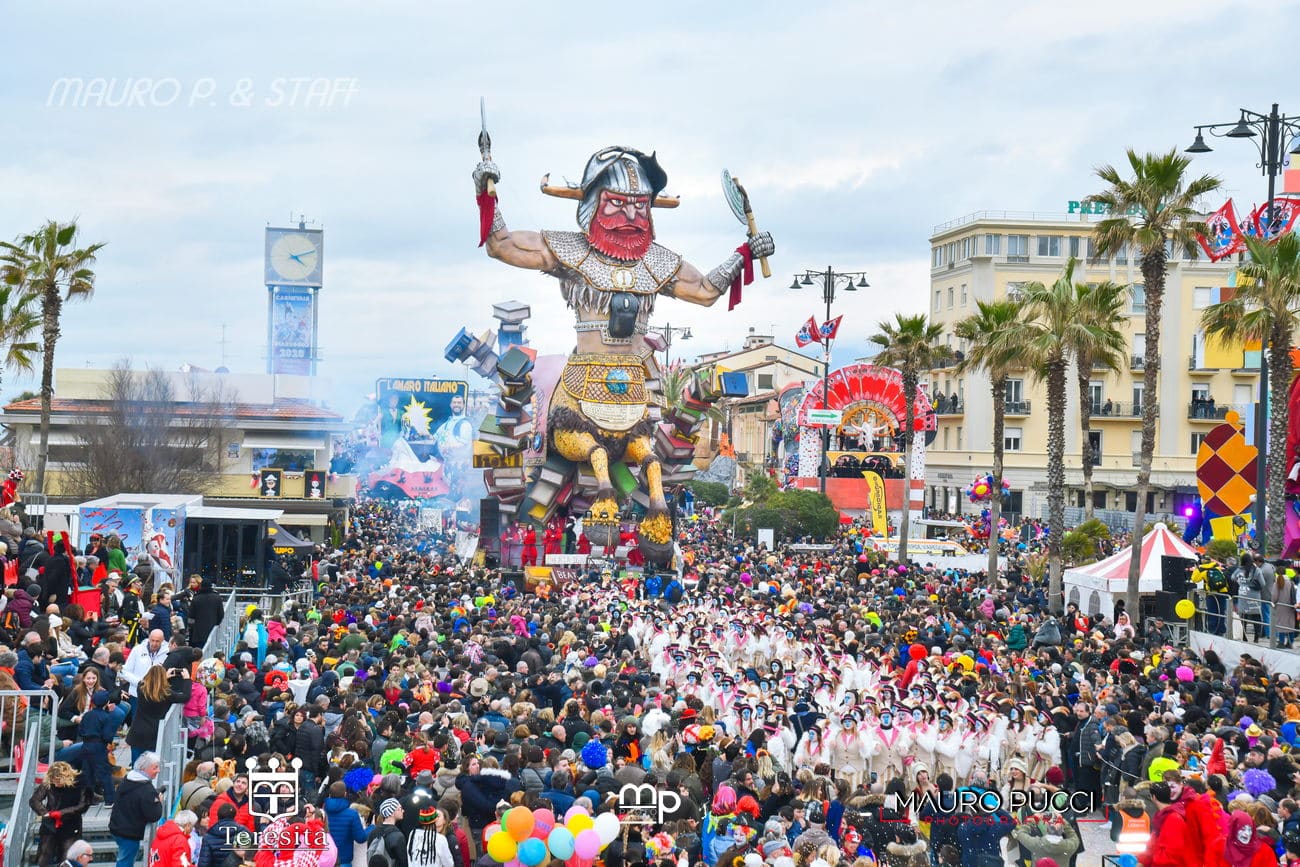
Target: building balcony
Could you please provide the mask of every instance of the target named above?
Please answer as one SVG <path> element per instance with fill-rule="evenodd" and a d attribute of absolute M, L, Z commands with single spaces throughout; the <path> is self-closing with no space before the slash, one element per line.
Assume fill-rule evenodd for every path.
<path fill-rule="evenodd" d="M 1229 411 L 1236 411 L 1240 414 L 1243 410 L 1232 405 L 1221 405 L 1214 403 L 1195 401 L 1188 405 L 1188 420 L 1197 422 L 1218 423 L 1224 421 Z"/>
<path fill-rule="evenodd" d="M 1027 400 L 1016 401 L 1006 400 L 1004 403 L 1004 413 L 1008 416 L 1028 416 L 1031 412 L 1031 402 Z"/>
<path fill-rule="evenodd" d="M 1198 364 L 1196 357 L 1194 355 L 1188 357 L 1188 370 L 1192 375 L 1211 376 L 1215 375 L 1218 371 L 1217 369 L 1204 367 L 1203 365 Z"/>
<path fill-rule="evenodd" d="M 1091 409 L 1091 418 L 1095 421 L 1104 421 L 1109 419 L 1131 421 L 1142 417 L 1144 406 L 1140 403 L 1132 403 L 1108 401 L 1102 403 L 1093 403 Z"/>
<path fill-rule="evenodd" d="M 933 404 L 936 415 L 943 416 L 955 416 L 964 414 L 964 401 L 959 397 L 956 396 L 952 397 L 940 397 L 935 400 Z"/>
<path fill-rule="evenodd" d="M 1145 357 L 1142 355 L 1138 355 L 1130 355 L 1130 370 L 1145 370 Z"/>

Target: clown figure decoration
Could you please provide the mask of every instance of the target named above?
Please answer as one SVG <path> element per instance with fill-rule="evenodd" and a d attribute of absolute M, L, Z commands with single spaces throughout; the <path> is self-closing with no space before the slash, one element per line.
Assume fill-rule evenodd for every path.
<path fill-rule="evenodd" d="M 656 243 L 651 209 L 660 202 L 668 178 L 655 156 L 627 147 L 608 147 L 590 157 L 578 188 L 567 188 L 565 197 L 578 199 L 577 220 L 581 231 L 521 231 L 508 229 L 498 205 L 485 244 L 489 256 L 519 268 L 540 271 L 558 279 L 563 300 L 575 313 L 576 351 L 567 361 L 548 408 L 548 448 L 570 461 L 589 464 L 599 487 L 583 529 L 593 545 L 613 548 L 619 541 L 619 502 L 609 474 L 612 461 L 641 466 L 649 494 L 648 512 L 639 527 L 641 553 L 658 565 L 671 557 L 672 525 L 663 489 L 661 465 L 654 452 L 654 428 L 649 413 L 645 361 L 654 349 L 644 340 L 657 297 L 668 296 L 708 307 L 729 291 L 753 258 L 769 256 L 775 249 L 769 234 L 759 233 L 706 275 L 672 251 Z M 501 178 L 496 165 L 486 156 L 472 173 L 480 196 Z"/>

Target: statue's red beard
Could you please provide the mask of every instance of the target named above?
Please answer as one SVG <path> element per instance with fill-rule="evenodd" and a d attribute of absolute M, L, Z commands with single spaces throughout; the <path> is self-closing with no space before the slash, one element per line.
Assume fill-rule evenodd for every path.
<path fill-rule="evenodd" d="M 641 259 L 648 250 L 653 240 L 653 230 L 649 217 L 638 217 L 629 221 L 623 212 L 611 215 L 594 215 L 588 234 L 589 241 L 592 247 L 601 253 L 617 259 L 632 261 Z"/>

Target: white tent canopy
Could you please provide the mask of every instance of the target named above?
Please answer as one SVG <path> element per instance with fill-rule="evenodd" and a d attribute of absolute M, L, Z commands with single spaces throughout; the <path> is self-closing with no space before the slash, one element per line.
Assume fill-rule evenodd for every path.
<path fill-rule="evenodd" d="M 1132 556 L 1132 545 L 1098 562 L 1064 571 L 1063 580 L 1066 604 L 1075 603 L 1087 614 L 1105 613 L 1109 616 L 1113 614 L 1115 599 L 1124 595 L 1127 589 L 1129 569 Z M 1162 523 L 1157 523 L 1142 540 L 1139 592 L 1144 594 L 1158 592 L 1162 586 L 1162 556 L 1196 559 L 1199 554 Z"/>

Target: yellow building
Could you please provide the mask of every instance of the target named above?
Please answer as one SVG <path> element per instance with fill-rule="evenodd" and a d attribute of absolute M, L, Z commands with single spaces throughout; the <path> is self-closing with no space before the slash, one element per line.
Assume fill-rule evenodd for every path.
<path fill-rule="evenodd" d="M 1133 513 L 1144 394 L 1142 380 L 1146 358 L 1144 284 L 1136 256 L 1127 249 L 1107 258 L 1097 258 L 1092 233 L 1097 218 L 1072 201 L 1066 216 L 980 211 L 935 227 L 931 240 L 931 281 L 927 310 L 930 319 L 948 329 L 947 344 L 959 352 L 966 348 L 950 331 L 958 321 L 976 312 L 976 302 L 1006 298 L 1028 281 L 1054 282 L 1072 255 L 1079 260 L 1074 279 L 1085 282 L 1114 281 L 1132 286 L 1122 329 L 1128 349 L 1125 367 L 1119 374 L 1096 369 L 1090 381 L 1092 419 L 1089 433 L 1097 454 L 1093 474 L 1095 507 Z M 1207 343 L 1199 324 L 1202 310 L 1219 299 L 1220 287 L 1229 286 L 1233 267 L 1172 249 L 1167 275 L 1161 336 L 1160 409 L 1147 515 L 1176 514 L 1195 496 L 1195 458 L 1201 439 L 1231 409 L 1249 418 L 1258 380 L 1259 354 Z M 988 377 L 980 371 L 960 376 L 951 366 L 930 373 L 929 392 L 940 407 L 937 437 L 927 454 L 926 505 L 942 511 L 974 511 L 962 492 L 977 473 L 992 469 L 992 399 Z M 1006 388 L 1005 473 L 1012 491 L 1008 512 L 1035 517 L 1046 515 L 1046 447 L 1048 426 L 1045 389 L 1027 370 L 1014 373 Z M 1068 374 L 1066 429 L 1066 506 L 1083 507 L 1078 387 L 1073 367 Z"/>
<path fill-rule="evenodd" d="M 337 501 L 355 498 L 357 483 L 355 475 L 329 473 L 332 454 L 332 437 L 349 431 L 352 425 L 340 415 L 321 406 L 311 391 L 316 385 L 313 378 L 281 375 L 191 374 L 171 373 L 177 395 L 186 394 L 189 377 L 197 377 L 201 389 L 205 377 L 219 378 L 231 409 L 222 443 L 216 444 L 222 454 L 219 479 L 205 493 L 207 501 L 227 505 L 267 505 L 283 510 L 282 524 L 312 528 L 312 536 L 319 538 Z M 93 423 L 106 412 L 106 382 L 111 372 L 104 370 L 63 369 L 56 371 L 56 394 L 52 402 L 46 487 L 52 502 L 66 500 L 62 486 L 71 465 L 82 458 L 87 448 L 77 433 L 79 427 Z M 7 429 L 7 440 L 18 464 L 27 470 L 29 485 L 39 445 L 40 399 L 34 398 L 5 405 L 1 421 Z M 277 470 L 278 496 L 269 497 L 251 480 L 264 470 Z M 323 471 L 321 496 L 308 497 L 307 478 L 311 471 Z M 177 415 L 187 411 L 185 402 L 177 400 Z"/>

